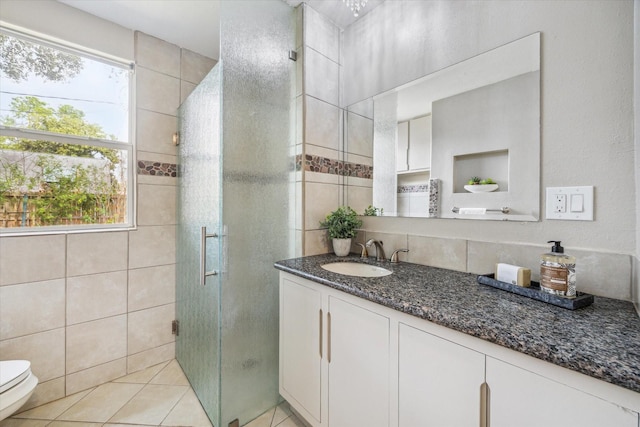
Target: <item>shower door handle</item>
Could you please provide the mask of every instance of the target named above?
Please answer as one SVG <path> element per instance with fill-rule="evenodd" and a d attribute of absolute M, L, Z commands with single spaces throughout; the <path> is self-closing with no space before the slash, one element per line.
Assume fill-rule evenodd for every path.
<path fill-rule="evenodd" d="M 206 276 L 213 276 L 218 274 L 217 270 L 206 271 L 206 244 L 207 238 L 216 238 L 219 236 L 215 233 L 208 234 L 204 225 L 201 229 L 200 262 L 200 283 L 203 287 L 206 283 Z"/>

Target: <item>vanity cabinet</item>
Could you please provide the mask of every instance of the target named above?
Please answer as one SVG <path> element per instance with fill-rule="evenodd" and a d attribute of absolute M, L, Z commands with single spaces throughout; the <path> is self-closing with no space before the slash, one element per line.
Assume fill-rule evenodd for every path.
<path fill-rule="evenodd" d="M 515 422 L 519 427 L 562 426 L 599 427 L 603 426 L 634 427 L 639 426 L 638 414 L 586 393 L 553 380 L 488 356 L 486 362 L 486 380 L 489 385 L 489 427 L 511 427 Z"/>
<path fill-rule="evenodd" d="M 313 427 L 388 427 L 445 426 L 512 427 L 566 426 L 595 427 L 600 426 L 639 427 L 640 402 L 637 393 L 488 342 L 285 272 L 280 272 L 280 393 Z"/>
<path fill-rule="evenodd" d="M 400 322 L 398 342 L 399 347 L 398 356 L 399 427 L 429 426 L 482 426 L 481 419 L 485 415 L 484 407 L 485 355 Z"/>
<path fill-rule="evenodd" d="M 389 319 L 357 304 L 324 292 L 323 287 L 306 280 L 281 274 L 280 288 L 280 394 L 313 426 L 346 426 L 364 425 L 372 427 L 389 426 Z"/>
<path fill-rule="evenodd" d="M 323 350 L 322 333 L 322 304 L 320 291 L 302 283 L 282 278 L 280 282 L 280 335 L 279 378 L 280 394 L 296 407 L 309 422 L 315 421 L 319 425 L 321 421 L 321 363 Z"/>
<path fill-rule="evenodd" d="M 327 329 L 328 405 L 328 426 L 352 426 L 383 427 L 389 425 L 389 318 L 333 296 L 328 296 L 329 309 L 327 315 L 328 324 Z"/>

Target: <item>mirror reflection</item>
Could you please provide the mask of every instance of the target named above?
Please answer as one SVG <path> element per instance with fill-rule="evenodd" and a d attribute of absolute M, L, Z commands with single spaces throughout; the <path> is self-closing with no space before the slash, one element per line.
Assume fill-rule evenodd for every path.
<path fill-rule="evenodd" d="M 365 139 L 355 131 L 362 128 L 357 122 L 373 116 L 373 177 L 372 204 L 387 216 L 514 220 L 536 221 L 539 217 L 540 101 L 540 33 L 535 33 L 393 89 L 349 107 L 347 115 L 347 155 Z"/>

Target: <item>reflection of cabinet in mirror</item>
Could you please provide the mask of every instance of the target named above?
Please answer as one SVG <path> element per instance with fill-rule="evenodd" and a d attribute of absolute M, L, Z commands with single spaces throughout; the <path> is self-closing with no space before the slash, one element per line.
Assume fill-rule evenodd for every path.
<path fill-rule="evenodd" d="M 429 199 L 428 194 L 428 183 L 430 178 L 431 158 L 431 114 L 398 123 L 396 149 L 397 175 L 397 216 L 426 217 L 428 212 Z"/>
<path fill-rule="evenodd" d="M 431 164 L 431 115 L 427 115 L 410 120 L 398 123 L 397 150 L 397 169 L 398 173 L 430 170 Z"/>

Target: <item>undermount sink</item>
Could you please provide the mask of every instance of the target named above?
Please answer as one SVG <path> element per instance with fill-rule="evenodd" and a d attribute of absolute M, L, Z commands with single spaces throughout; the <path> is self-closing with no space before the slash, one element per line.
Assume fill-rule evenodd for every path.
<path fill-rule="evenodd" d="M 383 277 L 392 274 L 392 271 L 376 266 L 363 263 L 347 262 L 336 262 L 332 263 L 321 265 L 322 268 L 332 272 L 349 276 L 366 277 Z"/>

